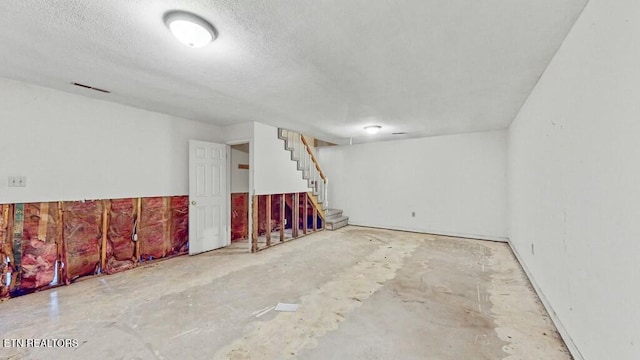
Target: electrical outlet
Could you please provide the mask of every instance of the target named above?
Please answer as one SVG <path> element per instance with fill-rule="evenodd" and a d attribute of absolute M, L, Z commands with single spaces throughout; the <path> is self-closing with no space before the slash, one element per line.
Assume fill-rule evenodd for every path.
<path fill-rule="evenodd" d="M 535 255 L 535 252 L 534 245 L 535 244 L 531 243 L 531 251 L 532 255 Z"/>
<path fill-rule="evenodd" d="M 412 217 L 415 217 L 416 213 L 414 212 L 416 211 L 412 212 Z"/>
<path fill-rule="evenodd" d="M 27 179 L 26 176 L 9 176 L 8 179 L 8 186 L 11 187 L 26 187 L 26 183 Z"/>

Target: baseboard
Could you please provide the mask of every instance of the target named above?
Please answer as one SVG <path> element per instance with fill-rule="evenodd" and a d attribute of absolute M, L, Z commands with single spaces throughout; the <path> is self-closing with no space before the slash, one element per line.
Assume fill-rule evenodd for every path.
<path fill-rule="evenodd" d="M 571 354 L 575 360 L 584 360 L 584 358 L 577 347 L 566 329 L 558 317 L 553 308 L 538 285 L 517 251 L 511 242 L 512 241 L 507 241 L 515 257 L 528 278 L 537 295 L 550 317 Z"/>
<path fill-rule="evenodd" d="M 374 228 L 386 229 L 428 234 L 446 236 L 464 238 L 472 239 L 477 240 L 484 240 L 491 241 L 508 243 L 508 238 L 499 236 L 493 236 L 474 234 L 463 233 L 444 231 L 428 229 L 421 229 L 408 227 L 379 225 L 361 224 L 355 223 L 350 220 L 349 225 Z"/>

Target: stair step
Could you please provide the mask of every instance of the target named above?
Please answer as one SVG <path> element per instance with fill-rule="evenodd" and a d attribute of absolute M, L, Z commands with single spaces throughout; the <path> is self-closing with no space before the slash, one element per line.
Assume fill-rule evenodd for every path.
<path fill-rule="evenodd" d="M 337 217 L 341 217 L 343 213 L 343 210 L 339 209 L 327 209 L 325 212 L 325 217 L 328 218 Z"/>
<path fill-rule="evenodd" d="M 347 216 L 337 216 L 335 217 L 328 217 L 324 220 L 327 224 L 332 223 L 338 223 L 345 220 L 349 220 Z"/>
<path fill-rule="evenodd" d="M 329 219 L 328 217 L 325 221 L 325 229 L 330 230 L 336 230 L 340 228 L 344 227 L 348 225 L 348 219 L 350 219 L 346 216 L 340 216 L 340 217 Z"/>
<path fill-rule="evenodd" d="M 286 140 L 288 137 L 288 130 L 280 128 L 278 130 L 278 138 L 282 140 Z"/>

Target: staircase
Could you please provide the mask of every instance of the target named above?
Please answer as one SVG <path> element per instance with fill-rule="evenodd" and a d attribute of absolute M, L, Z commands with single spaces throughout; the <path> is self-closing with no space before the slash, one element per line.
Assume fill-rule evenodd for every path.
<path fill-rule="evenodd" d="M 332 230 L 336 230 L 348 224 L 348 217 L 342 215 L 342 210 L 329 208 L 327 196 L 327 180 L 318 163 L 309 145 L 303 135 L 286 129 L 278 128 L 278 138 L 284 141 L 284 146 L 286 150 L 291 152 L 291 160 L 297 162 L 297 168 L 302 174 L 302 178 L 306 180 L 310 190 L 309 197 L 316 207 L 320 216 L 324 221 L 325 229 Z"/>
<path fill-rule="evenodd" d="M 326 216 L 325 221 L 325 228 L 328 230 L 336 230 L 340 228 L 344 227 L 348 225 L 348 217 L 343 215 L 343 211 L 339 209 L 329 209 L 325 211 Z"/>

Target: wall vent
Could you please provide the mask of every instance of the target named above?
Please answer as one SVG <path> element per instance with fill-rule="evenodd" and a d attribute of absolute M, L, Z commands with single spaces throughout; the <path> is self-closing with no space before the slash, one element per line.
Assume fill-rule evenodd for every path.
<path fill-rule="evenodd" d="M 99 88 L 94 87 L 87 85 L 74 82 L 70 83 L 75 86 L 93 90 L 104 93 L 111 93 L 111 91 L 106 90 Z"/>

